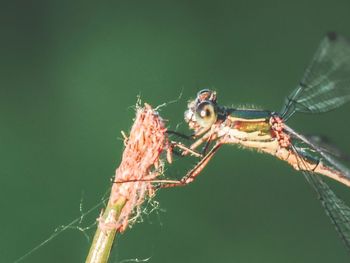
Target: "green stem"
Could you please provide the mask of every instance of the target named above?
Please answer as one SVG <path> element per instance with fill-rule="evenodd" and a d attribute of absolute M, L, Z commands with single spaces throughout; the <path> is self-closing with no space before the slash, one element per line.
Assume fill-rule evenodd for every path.
<path fill-rule="evenodd" d="M 105 229 L 101 229 L 101 224 L 99 224 L 95 234 L 92 245 L 91 245 L 88 256 L 85 263 L 106 263 L 108 260 L 113 243 L 117 231 L 118 230 L 112 227 Z M 126 198 L 121 198 L 113 203 L 110 200 L 102 216 L 102 219 L 104 223 L 103 225 L 107 226 L 108 224 L 112 224 L 115 222 L 117 222 L 121 212 L 126 202 Z"/>

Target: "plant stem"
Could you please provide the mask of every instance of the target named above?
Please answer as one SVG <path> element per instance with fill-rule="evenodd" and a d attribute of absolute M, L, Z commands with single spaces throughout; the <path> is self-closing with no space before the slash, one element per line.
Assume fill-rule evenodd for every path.
<path fill-rule="evenodd" d="M 98 223 L 98 227 L 95 234 L 92 245 L 91 245 L 88 256 L 87 255 L 86 263 L 106 263 L 108 260 L 117 230 L 115 227 L 110 227 L 107 229 L 103 229 L 102 225 Z M 108 224 L 112 224 L 118 221 L 121 212 L 126 202 L 126 198 L 122 197 L 117 200 L 117 201 L 113 203 L 109 200 L 108 204 L 101 218 L 103 221 L 103 225 L 107 226 Z"/>
<path fill-rule="evenodd" d="M 166 129 L 164 124 L 158 113 L 153 110 L 150 105 L 145 104 L 144 108 L 137 108 L 136 117 L 128 138 L 125 136 L 123 156 L 120 165 L 116 170 L 115 177 L 107 207 L 102 216 L 98 219 L 99 223 L 87 258 L 85 263 L 107 263 L 110 253 L 117 231 L 121 233 L 125 230 L 129 223 L 130 216 L 134 215 L 135 218 L 141 214 L 140 207 L 146 198 L 151 196 L 155 193 L 155 189 L 151 182 L 164 170 L 159 168 L 163 163 L 160 159 L 161 153 L 166 149 L 168 150 L 169 143 L 167 140 Z"/>

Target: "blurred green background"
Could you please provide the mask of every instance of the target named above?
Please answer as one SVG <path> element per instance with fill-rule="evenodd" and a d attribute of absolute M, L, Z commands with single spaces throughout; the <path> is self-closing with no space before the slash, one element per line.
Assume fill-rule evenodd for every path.
<path fill-rule="evenodd" d="M 170 122 L 168 127 L 188 133 L 182 117 L 188 99 L 193 98 L 199 89 L 210 88 L 217 90 L 219 102 L 225 105 L 258 105 L 265 109 L 279 110 L 284 99 L 296 85 L 323 35 L 331 29 L 350 37 L 350 1 L 221 1 L 104 1 L 99 3 L 84 1 L 2 1 L 0 11 L 1 27 L 0 116 L 1 202 L 0 262 L 12 262 L 49 236 L 57 226 L 67 223 L 80 216 L 79 207 L 82 198 L 83 212 L 98 203 L 110 186 L 110 180 L 120 160 L 123 147 L 120 130 L 128 131 L 132 123 L 137 94 L 153 106 L 176 99 L 182 91 L 182 99 L 162 109 L 161 115 Z M 227 146 L 221 150 L 196 182 L 186 188 L 161 190 L 156 197 L 163 209 L 144 217 L 144 222 L 136 225 L 118 238 L 118 246 L 113 250 L 111 263 L 134 258 L 144 259 L 151 257 L 150 262 L 347 262 L 350 258 L 313 192 L 300 173 L 272 157 Z M 289 124 L 300 132 L 329 135 L 341 148 L 350 152 L 349 123 L 350 104 L 336 111 L 318 116 L 296 115 Z M 22 262 L 84 262 L 90 244 L 81 232 L 69 229 Z M 174 166 L 166 175 L 171 178 L 178 177 L 194 163 L 184 160 L 177 160 Z M 336 192 L 350 204 L 350 190 L 339 184 L 328 181 Z M 99 214 L 98 209 L 86 218 L 81 226 L 89 226 Z"/>

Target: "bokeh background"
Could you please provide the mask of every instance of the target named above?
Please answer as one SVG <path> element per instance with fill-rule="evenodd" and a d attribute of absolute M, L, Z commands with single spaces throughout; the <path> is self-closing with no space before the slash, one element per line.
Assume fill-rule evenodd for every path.
<path fill-rule="evenodd" d="M 98 3 L 90 1 L 1 1 L 0 83 L 0 201 L 1 207 L 0 262 L 12 262 L 51 235 L 56 227 L 63 225 L 80 216 L 80 204 L 84 212 L 100 201 L 110 186 L 110 180 L 120 160 L 123 147 L 120 130 L 128 131 L 132 123 L 135 102 L 139 94 L 145 102 L 156 105 L 181 98 L 161 110 L 161 114 L 168 122 L 170 128 L 189 133 L 182 117 L 187 101 L 203 88 L 217 89 L 220 103 L 227 105 L 258 105 L 262 108 L 280 110 L 284 99 L 295 87 L 323 35 L 331 29 L 350 37 L 349 0 L 328 1 L 106 1 Z M 182 189 L 164 189 L 158 193 L 159 209 L 119 237 L 110 262 L 136 258 L 155 262 L 349 262 L 349 256 L 312 190 L 300 174 L 287 165 L 269 156 L 228 146 L 221 150 L 195 183 Z M 300 132 L 329 135 L 334 142 L 350 153 L 349 122 L 350 104 L 336 111 L 318 116 L 296 115 L 289 123 Z M 22 262 L 84 262 L 90 244 L 82 232 L 72 229 L 66 231 L 27 258 Z M 192 160 L 176 160 L 173 168 L 165 174 L 170 178 L 179 177 L 193 164 Z M 337 194 L 350 203 L 350 189 L 328 180 Z M 81 227 L 90 225 L 99 214 L 99 209 L 83 219 Z"/>

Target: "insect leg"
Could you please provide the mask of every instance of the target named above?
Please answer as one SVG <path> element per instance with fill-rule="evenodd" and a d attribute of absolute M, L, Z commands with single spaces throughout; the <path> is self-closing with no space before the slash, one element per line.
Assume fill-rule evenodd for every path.
<path fill-rule="evenodd" d="M 182 150 L 183 151 L 181 155 L 180 153 L 180 156 L 184 156 L 183 152 L 184 153 L 189 153 L 196 157 L 202 157 L 203 155 L 195 151 L 183 144 L 179 142 L 173 141 L 170 142 L 170 147 L 175 148 L 175 147 Z"/>
<path fill-rule="evenodd" d="M 207 155 L 206 155 L 197 163 L 195 167 L 190 170 L 184 177 L 174 183 L 164 183 L 159 186 L 159 188 L 167 188 L 179 186 L 184 186 L 192 182 L 200 173 L 205 167 L 223 143 L 219 142 L 217 144 L 213 146 L 213 148 L 209 151 Z"/>
<path fill-rule="evenodd" d="M 194 136 L 192 135 L 187 135 L 180 132 L 169 130 L 167 130 L 166 133 L 168 133 L 170 135 L 174 135 L 181 138 L 188 140 L 192 140 L 192 141 L 194 140 Z"/>

